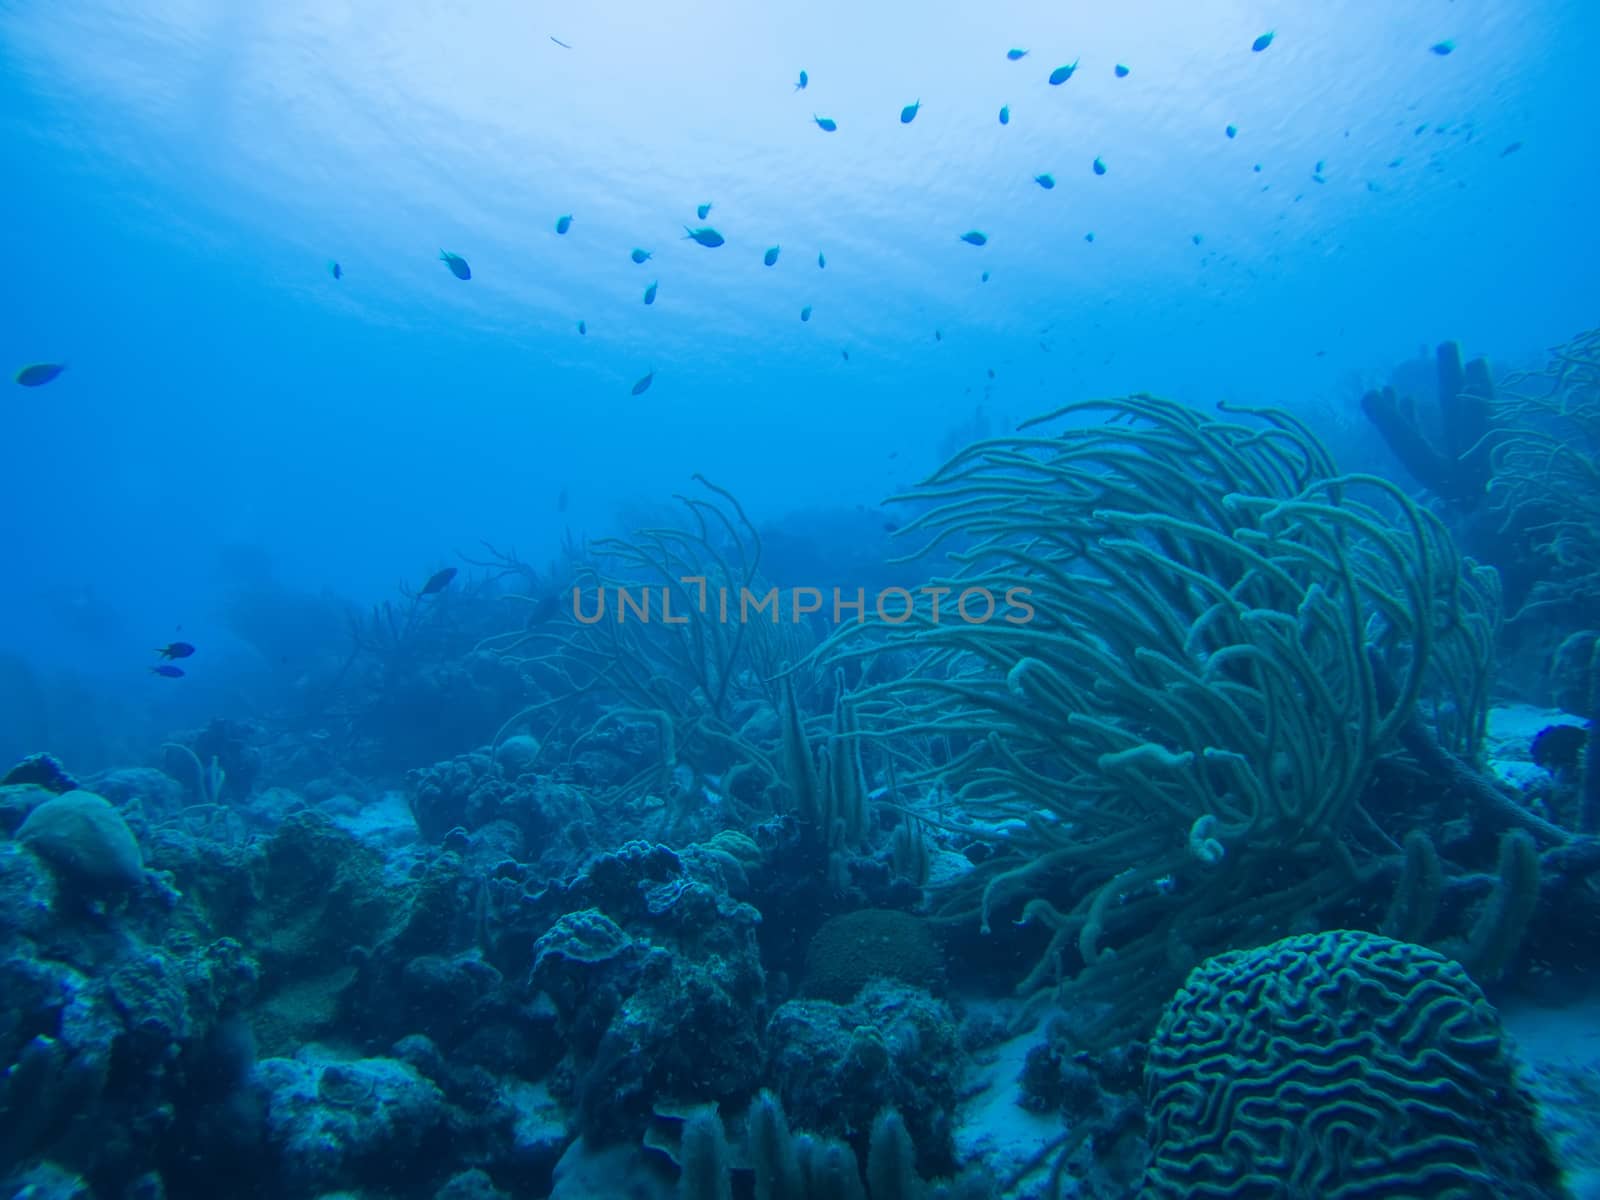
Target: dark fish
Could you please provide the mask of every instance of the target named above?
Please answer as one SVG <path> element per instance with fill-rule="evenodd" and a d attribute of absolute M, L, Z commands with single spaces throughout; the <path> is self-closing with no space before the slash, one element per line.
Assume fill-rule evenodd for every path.
<path fill-rule="evenodd" d="M 690 228 L 685 225 L 687 237 L 708 248 L 714 248 L 722 246 L 725 242 L 724 237 L 713 228 L 706 226 L 698 228 Z"/>
<path fill-rule="evenodd" d="M 420 591 L 418 595 L 434 595 L 439 593 L 449 586 L 458 573 L 457 569 L 453 567 L 447 567 L 431 575 Z"/>
<path fill-rule="evenodd" d="M 976 230 L 970 230 L 962 235 L 957 239 L 974 246 L 983 246 L 987 243 L 988 239 L 987 235 L 980 231 Z"/>
<path fill-rule="evenodd" d="M 770 267 L 775 265 L 778 260 L 780 252 L 780 247 L 775 245 L 764 252 L 763 259 L 764 265 Z"/>
<path fill-rule="evenodd" d="M 1095 239 L 1095 235 L 1093 231 L 1085 233 L 1085 242 L 1093 243 Z"/>
<path fill-rule="evenodd" d="M 1508 144 L 1502 151 L 1500 157 L 1505 157 L 1516 152 L 1522 148 L 1522 143 L 1519 141 Z"/>
<path fill-rule="evenodd" d="M 808 322 L 811 317 L 813 309 L 811 305 L 807 304 L 801 309 L 800 318 L 802 322 Z"/>
<path fill-rule="evenodd" d="M 808 85 L 809 81 L 808 73 L 802 69 L 799 73 L 798 79 L 794 91 L 804 90 Z"/>
<path fill-rule="evenodd" d="M 469 280 L 473 277 L 470 267 L 465 259 L 460 256 L 446 251 L 440 250 L 440 260 L 444 262 L 455 277 L 461 280 Z"/>
<path fill-rule="evenodd" d="M 189 657 L 195 653 L 195 648 L 192 644 L 181 641 L 175 641 L 164 647 L 159 648 L 154 651 L 164 659 L 170 660 Z"/>
<path fill-rule="evenodd" d="M 850 360 L 850 356 L 848 350 L 841 350 L 841 354 L 845 362 L 848 363 Z"/>
<path fill-rule="evenodd" d="M 1251 46 L 1251 50 L 1258 53 L 1263 51 L 1271 45 L 1275 36 L 1275 31 L 1269 31 L 1262 34 L 1255 39 Z"/>
<path fill-rule="evenodd" d="M 1192 235 L 1192 243 L 1197 246 L 1201 244 L 1203 239 L 1201 233 L 1196 233 Z"/>
<path fill-rule="evenodd" d="M 342 267 L 337 261 L 330 261 L 328 268 L 332 277 L 337 280 L 342 279 L 343 272 Z"/>
<path fill-rule="evenodd" d="M 987 374 L 988 378 L 993 379 L 996 377 L 996 373 L 992 367 L 987 368 Z"/>
<path fill-rule="evenodd" d="M 706 219 L 713 206 L 711 202 L 707 202 L 697 206 L 697 217 L 702 221 Z"/>
<path fill-rule="evenodd" d="M 1445 56 L 1451 53 L 1455 48 L 1455 43 L 1451 40 L 1446 39 L 1434 44 L 1430 48 L 1435 55 L 1441 56 Z"/>
<path fill-rule="evenodd" d="M 1078 59 L 1070 64 L 1059 67 L 1053 71 L 1048 78 L 1048 83 L 1053 86 L 1058 86 L 1071 78 L 1078 66 Z"/>
<path fill-rule="evenodd" d="M 914 120 L 920 108 L 920 98 L 917 102 L 903 107 L 900 113 L 900 122 L 903 124 L 909 124 Z"/>
<path fill-rule="evenodd" d="M 631 395 L 636 396 L 641 395 L 651 387 L 654 373 L 653 369 L 634 384 L 631 390 Z"/>
<path fill-rule="evenodd" d="M 1238 131 L 1237 126 L 1230 123 L 1225 128 L 1225 136 L 1230 139 L 1232 139 L 1236 137 Z"/>
<path fill-rule="evenodd" d="M 634 248 L 631 252 L 630 257 L 635 264 L 641 264 L 647 261 L 652 257 L 652 253 L 640 248 Z"/>
<path fill-rule="evenodd" d="M 658 281 L 654 281 L 644 290 L 643 297 L 643 303 L 646 305 L 652 305 L 656 298 L 658 285 Z"/>
<path fill-rule="evenodd" d="M 1049 190 L 1054 188 L 1056 182 L 1051 174 L 1045 173 L 1034 177 L 1034 180 L 1042 189 Z"/>
<path fill-rule="evenodd" d="M 1010 112 L 1009 105 L 1003 105 L 999 111 L 998 118 L 1001 125 L 1008 125 L 1010 120 Z"/>
<path fill-rule="evenodd" d="M 897 532 L 900 527 L 899 523 L 893 520 L 889 520 L 884 522 L 882 527 L 884 531 L 891 534 Z"/>
<path fill-rule="evenodd" d="M 1129 75 L 1130 69 L 1126 66 L 1118 63 L 1114 68 L 1114 73 L 1116 78 L 1124 78 Z"/>
<path fill-rule="evenodd" d="M 1006 55 L 1007 59 L 1013 62 L 1018 61 L 1027 55 L 1029 51 L 1025 49 L 1014 48 L 1009 50 Z"/>
<path fill-rule="evenodd" d="M 570 50 L 574 47 L 558 38 L 553 35 L 550 35 L 550 40 L 557 45 Z"/>
<path fill-rule="evenodd" d="M 573 219 L 572 214 L 567 214 L 559 217 L 555 225 L 555 231 L 560 235 L 565 235 L 570 229 Z"/>
<path fill-rule="evenodd" d="M 1588 735 L 1584 728 L 1574 725 L 1552 725 L 1544 728 L 1533 738 L 1530 749 L 1532 759 L 1535 764 L 1552 772 L 1575 772 L 1579 765 L 1580 756 Z"/>
<path fill-rule="evenodd" d="M 1108 170 L 1102 158 L 1097 156 L 1094 160 L 1092 166 L 1093 172 L 1097 175 L 1105 175 Z"/>
<path fill-rule="evenodd" d="M 983 271 L 980 277 L 980 282 L 988 282 L 990 278 L 990 271 Z"/>
<path fill-rule="evenodd" d="M 24 366 L 16 372 L 14 379 L 17 384 L 28 387 L 38 387 L 53 381 L 67 368 L 65 363 L 38 363 Z"/>
<path fill-rule="evenodd" d="M 936 342 L 938 341 L 942 341 L 942 331 L 936 329 L 934 333 L 935 338 Z"/>
<path fill-rule="evenodd" d="M 149 668 L 150 672 L 166 678 L 179 678 L 184 677 L 185 673 L 181 668 L 170 664 L 161 664 Z"/>
<path fill-rule="evenodd" d="M 577 329 L 580 335 L 586 335 L 587 331 L 586 321 L 581 319 L 577 323 Z"/>
<path fill-rule="evenodd" d="M 824 253 L 819 251 L 817 261 L 819 269 L 825 269 L 826 265 Z"/>
<path fill-rule="evenodd" d="M 826 132 L 833 132 L 837 130 L 837 122 L 830 118 L 821 117 L 814 114 L 813 119 L 819 128 Z"/>

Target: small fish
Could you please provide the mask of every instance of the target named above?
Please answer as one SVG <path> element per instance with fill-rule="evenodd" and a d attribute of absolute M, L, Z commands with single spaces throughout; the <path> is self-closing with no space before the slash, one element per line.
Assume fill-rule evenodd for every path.
<path fill-rule="evenodd" d="M 915 118 L 920 109 L 920 99 L 914 103 L 903 107 L 900 113 L 900 122 L 903 124 L 910 124 Z"/>
<path fill-rule="evenodd" d="M 153 652 L 159 655 L 164 659 L 169 660 L 191 657 L 196 649 L 192 644 L 181 641 L 175 641 L 165 646 L 157 649 Z"/>
<path fill-rule="evenodd" d="M 819 269 L 825 269 L 826 265 L 825 255 L 819 251 L 817 261 Z"/>
<path fill-rule="evenodd" d="M 848 350 L 841 349 L 841 354 L 843 359 L 846 363 L 850 363 L 850 356 Z"/>
<path fill-rule="evenodd" d="M 1522 148 L 1523 143 L 1518 141 L 1508 144 L 1502 151 L 1499 157 L 1506 157 L 1516 152 Z"/>
<path fill-rule="evenodd" d="M 1442 56 L 1449 55 L 1455 48 L 1455 44 L 1453 40 L 1446 39 L 1434 44 L 1430 48 L 1435 55 Z"/>
<path fill-rule="evenodd" d="M 797 82 L 794 90 L 797 92 L 803 90 L 808 86 L 809 78 L 807 71 L 802 69 L 799 73 Z"/>
<path fill-rule="evenodd" d="M 1000 108 L 998 116 L 999 122 L 1003 126 L 1009 124 L 1011 114 L 1009 105 L 1005 105 Z"/>
<path fill-rule="evenodd" d="M 1053 86 L 1058 86 L 1071 78 L 1078 66 L 1078 60 L 1075 60 L 1070 64 L 1056 68 L 1048 78 L 1048 83 Z"/>
<path fill-rule="evenodd" d="M 1114 68 L 1114 74 L 1116 78 L 1124 78 L 1129 75 L 1130 69 L 1126 66 L 1118 63 Z"/>
<path fill-rule="evenodd" d="M 893 520 L 886 520 L 882 526 L 883 530 L 888 533 L 894 533 L 898 531 L 900 527 L 899 523 Z"/>
<path fill-rule="evenodd" d="M 1261 163 L 1256 163 L 1253 167 L 1253 173 L 1261 173 L 1263 169 Z"/>
<path fill-rule="evenodd" d="M 644 290 L 643 297 L 643 303 L 648 306 L 653 304 L 656 298 L 658 282 L 654 281 Z"/>
<path fill-rule="evenodd" d="M 328 267 L 330 274 L 337 280 L 342 279 L 343 272 L 341 264 L 336 261 L 330 261 Z"/>
<path fill-rule="evenodd" d="M 563 48 L 570 49 L 574 48 L 570 44 L 563 41 L 553 35 L 550 35 L 550 40 L 557 45 Z"/>
<path fill-rule="evenodd" d="M 1197 246 L 1201 244 L 1203 239 L 1201 233 L 1196 233 L 1192 235 L 1192 243 Z"/>
<path fill-rule="evenodd" d="M 1025 49 L 1014 48 L 1007 51 L 1006 58 L 1010 61 L 1015 62 L 1020 60 L 1028 55 L 1029 51 Z"/>
<path fill-rule="evenodd" d="M 565 235 L 570 229 L 573 219 L 572 214 L 567 214 L 559 217 L 555 225 L 555 231 L 560 235 Z"/>
<path fill-rule="evenodd" d="M 936 329 L 934 332 L 936 342 L 942 341 L 942 331 Z"/>
<path fill-rule="evenodd" d="M 27 387 L 38 387 L 53 381 L 66 369 L 67 363 L 37 363 L 24 366 L 16 372 L 14 379 L 17 384 Z"/>
<path fill-rule="evenodd" d="M 419 595 L 435 595 L 445 590 L 459 573 L 455 567 L 447 567 L 431 575 L 421 589 Z"/>
<path fill-rule="evenodd" d="M 632 261 L 636 264 L 642 264 L 652 258 L 652 253 L 640 248 L 634 248 L 631 252 L 630 256 Z"/>
<path fill-rule="evenodd" d="M 835 132 L 838 127 L 836 121 L 830 118 L 821 117 L 814 114 L 813 119 L 819 128 L 826 132 Z"/>
<path fill-rule="evenodd" d="M 1093 161 L 1092 165 L 1092 169 L 1095 174 L 1103 176 L 1107 173 L 1107 168 L 1102 158 L 1097 156 Z"/>
<path fill-rule="evenodd" d="M 631 391 L 632 396 L 639 396 L 648 390 L 652 386 L 654 372 L 652 367 L 652 370 L 634 384 Z"/>
<path fill-rule="evenodd" d="M 987 283 L 990 278 L 990 271 L 983 271 L 980 277 L 980 282 Z"/>
<path fill-rule="evenodd" d="M 1042 189 L 1049 190 L 1054 188 L 1056 182 L 1053 176 L 1047 172 L 1034 177 L 1034 180 Z"/>
<path fill-rule="evenodd" d="M 472 279 L 472 273 L 469 265 L 465 259 L 453 253 L 441 250 L 440 258 L 456 278 L 463 281 Z"/>
<path fill-rule="evenodd" d="M 1258 53 L 1263 51 L 1271 45 L 1275 36 L 1275 31 L 1268 31 L 1258 36 L 1252 43 L 1251 50 Z"/>
<path fill-rule="evenodd" d="M 1085 234 L 1084 240 L 1089 243 L 1093 243 L 1095 240 L 1095 233 L 1091 231 Z"/>
<path fill-rule="evenodd" d="M 152 673 L 168 678 L 179 678 L 184 677 L 185 673 L 181 668 L 170 664 L 161 664 L 148 668 Z"/>
<path fill-rule="evenodd" d="M 1236 125 L 1229 124 L 1225 126 L 1225 136 L 1230 139 L 1232 139 L 1236 137 L 1238 130 Z"/>
<path fill-rule="evenodd" d="M 582 335 L 587 335 L 587 326 L 585 320 L 580 319 L 577 323 L 577 331 Z"/>
<path fill-rule="evenodd" d="M 707 202 L 697 206 L 697 217 L 702 221 L 706 219 L 713 206 L 711 202 Z"/>
<path fill-rule="evenodd" d="M 1413 136 L 1419 136 L 1426 131 L 1429 127 L 1428 123 L 1424 122 L 1413 129 Z"/>
<path fill-rule="evenodd" d="M 763 256 L 764 265 L 770 267 L 775 265 L 778 260 L 780 251 L 780 247 L 776 245 L 767 249 Z"/>
<path fill-rule="evenodd" d="M 696 229 L 685 226 L 687 238 L 694 240 L 703 247 L 714 248 L 722 246 L 725 242 L 724 237 L 717 231 L 709 226 L 701 227 Z"/>
<path fill-rule="evenodd" d="M 996 373 L 992 367 L 987 368 L 987 374 L 988 378 L 993 379 L 996 377 Z"/>
<path fill-rule="evenodd" d="M 959 236 L 959 240 L 971 245 L 980 247 L 986 245 L 988 238 L 986 234 L 978 230 L 971 230 Z"/>
<path fill-rule="evenodd" d="M 800 312 L 800 318 L 802 322 L 809 322 L 813 310 L 812 306 L 808 304 L 803 307 Z"/>

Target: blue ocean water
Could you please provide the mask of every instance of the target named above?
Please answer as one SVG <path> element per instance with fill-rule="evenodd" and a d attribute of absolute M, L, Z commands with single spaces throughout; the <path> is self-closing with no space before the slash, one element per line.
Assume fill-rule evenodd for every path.
<path fill-rule="evenodd" d="M 618 979 L 539 975 L 543 948 L 562 961 L 621 960 L 695 887 L 752 976 L 717 983 L 746 1017 L 700 1033 L 755 1062 L 862 1048 L 762 1033 L 772 1012 L 805 992 L 806 948 L 823 917 L 914 912 L 939 930 L 968 1009 L 916 993 L 910 1038 L 923 1064 L 844 1130 L 864 1169 L 878 1108 L 897 1104 L 927 1177 L 1019 1172 L 1026 1153 L 948 1131 L 1024 1127 L 1040 1147 L 1084 1129 L 1064 1176 L 1082 1196 L 1136 1188 L 1154 1116 L 1061 1098 L 1141 1092 L 1135 1060 L 1065 1067 L 1020 1041 L 980 1032 L 1024 978 L 1037 986 L 1094 963 L 1089 894 L 1057 891 L 1065 923 L 990 953 L 930 880 L 894 856 L 923 839 L 977 873 L 1009 854 L 1030 805 L 1055 814 L 1040 838 L 1086 833 L 1072 809 L 959 772 L 983 742 L 956 694 L 895 708 L 872 691 L 885 677 L 961 679 L 965 641 L 897 647 L 885 675 L 815 673 L 796 700 L 771 684 L 831 630 L 791 621 L 795 640 L 697 676 L 630 643 L 533 658 L 521 638 L 564 599 L 603 539 L 685 520 L 680 494 L 718 506 L 706 536 L 677 567 L 752 541 L 730 515 L 735 498 L 765 548 L 763 583 L 882 589 L 943 569 L 886 565 L 920 506 L 886 500 L 980 439 L 1079 401 L 1149 392 L 1213 416 L 1219 401 L 1294 413 L 1347 470 L 1386 478 L 1506 582 L 1476 652 L 1500 682 L 1451 701 L 1411 695 L 1434 727 L 1468 713 L 1488 723 L 1442 741 L 1526 813 L 1542 870 L 1590 890 L 1578 766 L 1529 754 L 1552 724 L 1580 728 L 1595 717 L 1580 675 L 1600 609 L 1594 513 L 1559 499 L 1565 530 L 1529 519 L 1498 543 L 1474 506 L 1441 490 L 1363 412 L 1363 395 L 1392 381 L 1431 414 L 1435 347 L 1543 373 L 1557 345 L 1592 373 L 1600 17 L 1590 4 L 1560 0 L 1129 0 L 1121 4 L 0 3 L 0 210 L 9 238 L 0 361 L 67 368 L 38 386 L 6 382 L 0 471 L 0 770 L 36 752 L 123 810 L 164 915 L 61 890 L 60 926 L 1 926 L 12 981 L 98 975 L 105 962 L 45 949 L 85 923 L 167 956 L 191 1009 L 148 1062 L 117 1044 L 117 1070 L 149 1078 L 67 1095 L 38 1129 L 0 1139 L 0 1172 L 17 1195 L 548 1195 L 554 1162 L 579 1137 L 632 1147 L 690 1103 L 721 1104 L 735 1142 L 777 1069 L 731 1081 L 728 1065 L 574 1084 L 596 1069 L 569 1010 Z M 1499 841 L 1518 820 L 1486 817 L 1475 838 L 1445 836 L 1459 812 L 1351 818 L 1347 837 L 1372 889 L 1427 875 L 1407 836 L 1439 843 L 1439 929 L 1417 941 L 1475 968 L 1520 860 Z M 784 714 L 804 708 L 801 759 L 890 734 L 928 740 L 851 768 L 882 808 L 818 869 L 784 882 L 785 842 L 756 833 L 788 807 L 780 780 Z M 400 925 L 283 902 L 281 830 L 314 814 L 371 857 L 365 886 L 440 880 L 440 917 L 395 951 Z M 65 1040 L 21 1000 L 0 1026 L 12 1115 L 56 1087 L 37 1037 Z M 1561 998 L 1592 994 L 1592 955 L 1508 957 L 1477 983 Z M 1548 414 L 1528 419 L 1575 453 L 1579 499 L 1600 493 L 1593 373 L 1560 383 L 1577 432 Z M 1355 892 L 1336 914 L 1296 910 L 1255 945 L 1233 934 L 1201 949 L 1249 951 L 1281 934 L 1379 928 L 1384 903 Z M 1344 756 L 1403 793 L 1430 765 L 1398 740 L 1351 749 L 1344 725 L 1307 719 Z M 1029 693 L 1042 644 L 978 656 L 1027 702 L 1083 716 L 1095 691 Z M 952 544 L 971 549 L 988 513 L 1069 519 L 1038 495 L 1007 491 L 1002 464 Z M 1378 597 L 1404 581 L 1379 573 L 1354 621 L 1372 639 L 1336 661 L 1349 665 L 1392 633 L 1385 654 L 1420 644 Z M 220 849 L 263 915 L 231 915 L 174 833 Z M 1034 1073 L 1031 1101 L 976 1114 L 955 1096 L 986 1073 Z M 221 972 L 183 957 L 227 938 L 253 964 L 231 999 L 195 1000 Z M 398 1142 L 423 1147 L 419 1162 L 335 1119 L 392 1096 Z M 144 1155 L 95 1151 L 70 1131 L 94 1123 L 137 1142 L 159 1109 L 167 1122 Z M 1591 1095 L 1600 1060 L 1593 1021 L 1577 1019 L 1589 1056 L 1545 1091 Z M 566 1195 L 621 1195 L 624 1166 L 569 1167 Z M 352 923 L 348 946 L 286 948 L 295 919 Z M 676 1127 L 650 1186 L 695 1193 Z M 512 844 L 481 831 L 515 805 L 552 814 Z M 226 1085 L 151 1064 L 250 1059 Z M 1182 872 L 1155 871 L 1105 894 L 1131 904 L 1138 887 L 1188 891 Z M 735 763 L 770 771 L 787 805 L 734 786 Z M 355 850 L 301 848 L 315 890 Z M 830 1110 L 797 1084 L 782 1096 L 797 1127 Z M 858 693 L 870 731 L 828 723 L 839 697 Z M 496 756 L 516 737 L 541 747 L 520 773 Z M 1527 478 L 1529 458 L 1497 458 L 1494 487 Z M 194 1114 L 224 1100 L 242 1114 L 223 1132 Z M 9 854 L 40 792 L 1 822 Z M 1592 943 L 1591 908 L 1551 928 Z M 1207 776 L 1233 830 L 1239 789 Z M 1278 692 L 1253 720 L 1314 703 Z M 284 1098 L 309 1085 L 327 1112 L 295 1110 Z M 487 1033 L 475 1036 L 437 1017 L 468 1010 Z M 622 685 L 597 654 L 644 665 Z M 206 789 L 205 766 L 226 765 L 231 790 Z M 373 1014 L 404 994 L 411 1023 Z M 11 896 L 39 881 L 13 860 Z"/>

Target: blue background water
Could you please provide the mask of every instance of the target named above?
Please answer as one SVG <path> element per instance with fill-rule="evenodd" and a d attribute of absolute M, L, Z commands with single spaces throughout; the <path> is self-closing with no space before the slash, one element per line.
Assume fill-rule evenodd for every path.
<path fill-rule="evenodd" d="M 0 104 L 7 180 L 0 201 L 8 242 L 0 360 L 70 362 L 63 378 L 36 392 L 5 385 L 0 493 L 0 648 L 90 679 L 162 724 L 215 711 L 230 685 L 222 596 L 244 546 L 288 586 L 371 602 L 488 538 L 542 561 L 565 529 L 603 531 L 623 507 L 663 499 L 701 470 L 765 518 L 819 502 L 870 503 L 928 466 L 947 432 L 982 411 L 1005 422 L 1090 394 L 1148 389 L 1200 404 L 1223 397 L 1293 406 L 1317 419 L 1348 460 L 1379 453 L 1352 423 L 1357 385 L 1442 337 L 1505 361 L 1529 357 L 1594 322 L 1600 13 L 1582 0 L 1320 3 L 453 4 L 80 1 L 0 4 Z M 179 628 L 209 652 L 180 690 L 144 673 L 149 651 Z M 728 244 L 710 251 L 681 238 L 703 201 Z M 476 276 L 461 284 L 436 259 L 441 247 L 466 256 Z M 1082 67 L 1062 88 L 1046 86 L 1049 69 L 1078 58 Z M 991 235 L 982 250 L 956 240 L 974 226 Z M 635 399 L 629 386 L 653 367 L 655 386 Z M 900 106 L 921 98 L 915 123 L 898 123 Z"/>

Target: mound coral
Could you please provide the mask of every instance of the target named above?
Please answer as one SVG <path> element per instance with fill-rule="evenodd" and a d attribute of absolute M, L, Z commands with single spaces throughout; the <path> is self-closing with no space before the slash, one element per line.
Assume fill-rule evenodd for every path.
<path fill-rule="evenodd" d="M 1152 1156 L 1140 1195 L 1145 1200 L 1314 1196 L 1327 1200 L 1421 1196 L 1492 1200 L 1555 1200 L 1566 1194 L 1528 1099 L 1519 1089 L 1497 1014 L 1459 965 L 1428 949 L 1361 932 L 1340 931 L 1289 938 L 1261 948 L 1218 955 L 1195 969 L 1170 1004 L 1150 1046 L 1146 1074 Z"/>

